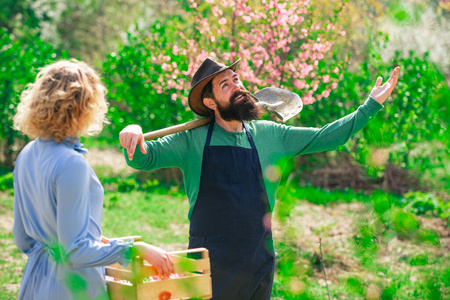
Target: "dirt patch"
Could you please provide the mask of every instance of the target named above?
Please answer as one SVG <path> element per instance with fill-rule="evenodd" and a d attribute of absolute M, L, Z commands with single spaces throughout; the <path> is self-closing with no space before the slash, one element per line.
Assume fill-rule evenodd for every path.
<path fill-rule="evenodd" d="M 97 166 L 108 167 L 112 168 L 115 174 L 122 173 L 130 174 L 134 170 L 128 166 L 122 152 L 112 149 L 104 149 L 90 148 L 87 154 L 86 153 L 86 158 L 93 167 Z"/>
<path fill-rule="evenodd" d="M 2 215 L 0 215 L 0 227 L 5 229 L 7 231 L 12 231 L 13 225 L 14 220 L 12 216 Z"/>
<path fill-rule="evenodd" d="M 352 240 L 355 235 L 358 218 L 368 216 L 368 212 L 362 202 L 349 203 L 329 204 L 327 206 L 317 205 L 303 201 L 298 203 L 292 211 L 289 219 L 282 223 L 274 218 L 273 224 L 274 238 L 279 241 L 286 238 L 295 239 L 290 241 L 295 243 L 297 248 L 314 254 L 314 262 L 316 266 L 313 271 L 316 278 L 323 280 L 324 276 L 319 263 L 320 258 L 319 237 L 321 238 L 323 252 L 329 283 L 337 283 L 343 278 L 357 274 L 363 278 L 376 277 L 362 267 L 353 249 Z M 430 262 L 440 257 L 445 259 L 450 251 L 450 230 L 445 221 L 439 218 L 432 218 L 418 217 L 422 228 L 431 229 L 439 234 L 440 240 L 440 245 L 434 246 L 427 244 L 422 244 L 409 240 L 399 240 L 396 236 L 386 243 L 380 242 L 377 260 L 380 264 L 387 266 L 393 273 L 399 270 L 410 271 L 415 268 L 408 262 L 417 255 L 425 255 Z M 290 227 L 295 232 L 294 236 L 288 232 Z"/>
<path fill-rule="evenodd" d="M 349 203 L 331 204 L 327 206 L 317 205 L 308 202 L 302 201 L 293 209 L 291 215 L 290 226 L 292 226 L 297 230 L 296 244 L 299 249 L 313 253 L 317 263 L 320 257 L 319 237 L 321 239 L 322 247 L 322 251 L 326 257 L 331 258 L 332 261 L 326 262 L 328 279 L 333 282 L 338 282 L 337 277 L 341 274 L 351 271 L 353 272 L 361 268 L 360 264 L 354 258 L 350 241 L 353 236 L 355 231 L 354 216 L 364 210 L 364 205 L 361 203 Z M 283 236 L 283 232 L 286 227 L 278 222 L 274 222 L 274 235 Z M 320 269 L 316 269 L 315 274 L 318 278 L 323 279 L 324 275 Z"/>

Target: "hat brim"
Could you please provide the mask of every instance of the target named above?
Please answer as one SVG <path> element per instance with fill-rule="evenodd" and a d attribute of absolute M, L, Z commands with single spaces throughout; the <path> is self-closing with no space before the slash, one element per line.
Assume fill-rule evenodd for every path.
<path fill-rule="evenodd" d="M 206 77 L 199 81 L 196 85 L 191 88 L 188 98 L 188 103 L 191 110 L 196 114 L 200 116 L 207 117 L 212 115 L 211 111 L 204 105 L 201 96 L 203 89 L 214 77 L 223 72 L 229 69 L 235 72 L 237 66 L 241 59 L 239 59 L 229 66 L 225 66 L 220 69 L 214 73 Z"/>

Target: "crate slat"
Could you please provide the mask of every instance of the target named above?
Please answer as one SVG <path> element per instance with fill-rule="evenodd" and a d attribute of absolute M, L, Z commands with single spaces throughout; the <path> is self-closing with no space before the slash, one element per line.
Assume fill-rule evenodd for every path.
<path fill-rule="evenodd" d="M 107 287 L 111 300 L 134 300 L 167 299 L 186 299 L 193 298 L 210 299 L 212 296 L 212 286 L 211 282 L 209 254 L 207 248 L 200 248 L 181 251 L 169 252 L 173 259 L 175 272 L 183 275 L 183 277 L 145 282 L 142 281 L 143 278 L 157 275 L 156 269 L 151 265 L 138 258 L 131 263 L 125 268 L 117 264 L 105 267 L 106 275 L 116 278 L 119 281 L 107 280 Z M 195 259 L 184 257 L 197 253 L 200 259 Z M 121 282 L 119 280 L 125 280 L 130 282 L 129 284 Z M 136 274 L 139 274 L 140 280 L 136 281 Z"/>

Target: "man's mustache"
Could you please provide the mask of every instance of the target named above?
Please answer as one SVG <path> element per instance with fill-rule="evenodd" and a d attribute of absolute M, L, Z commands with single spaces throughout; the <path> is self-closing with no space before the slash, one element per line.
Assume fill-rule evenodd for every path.
<path fill-rule="evenodd" d="M 234 92 L 230 99 L 230 102 L 233 103 L 234 103 L 237 97 L 242 96 L 248 100 L 249 100 L 251 94 L 249 94 L 251 93 L 245 90 L 240 90 L 235 92 Z"/>

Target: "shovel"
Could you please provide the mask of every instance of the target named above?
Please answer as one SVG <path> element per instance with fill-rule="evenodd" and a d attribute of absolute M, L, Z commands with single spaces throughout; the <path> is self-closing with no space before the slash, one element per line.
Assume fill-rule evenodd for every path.
<path fill-rule="evenodd" d="M 303 106 L 302 100 L 297 94 L 283 89 L 273 87 L 269 87 L 261 90 L 252 95 L 258 106 L 272 112 L 280 119 L 284 122 L 296 115 L 302 110 Z M 207 124 L 211 121 L 212 117 L 204 118 L 177 125 L 162 129 L 150 132 L 144 134 L 144 139 L 147 140 L 153 139 L 179 132 L 203 126 Z"/>

